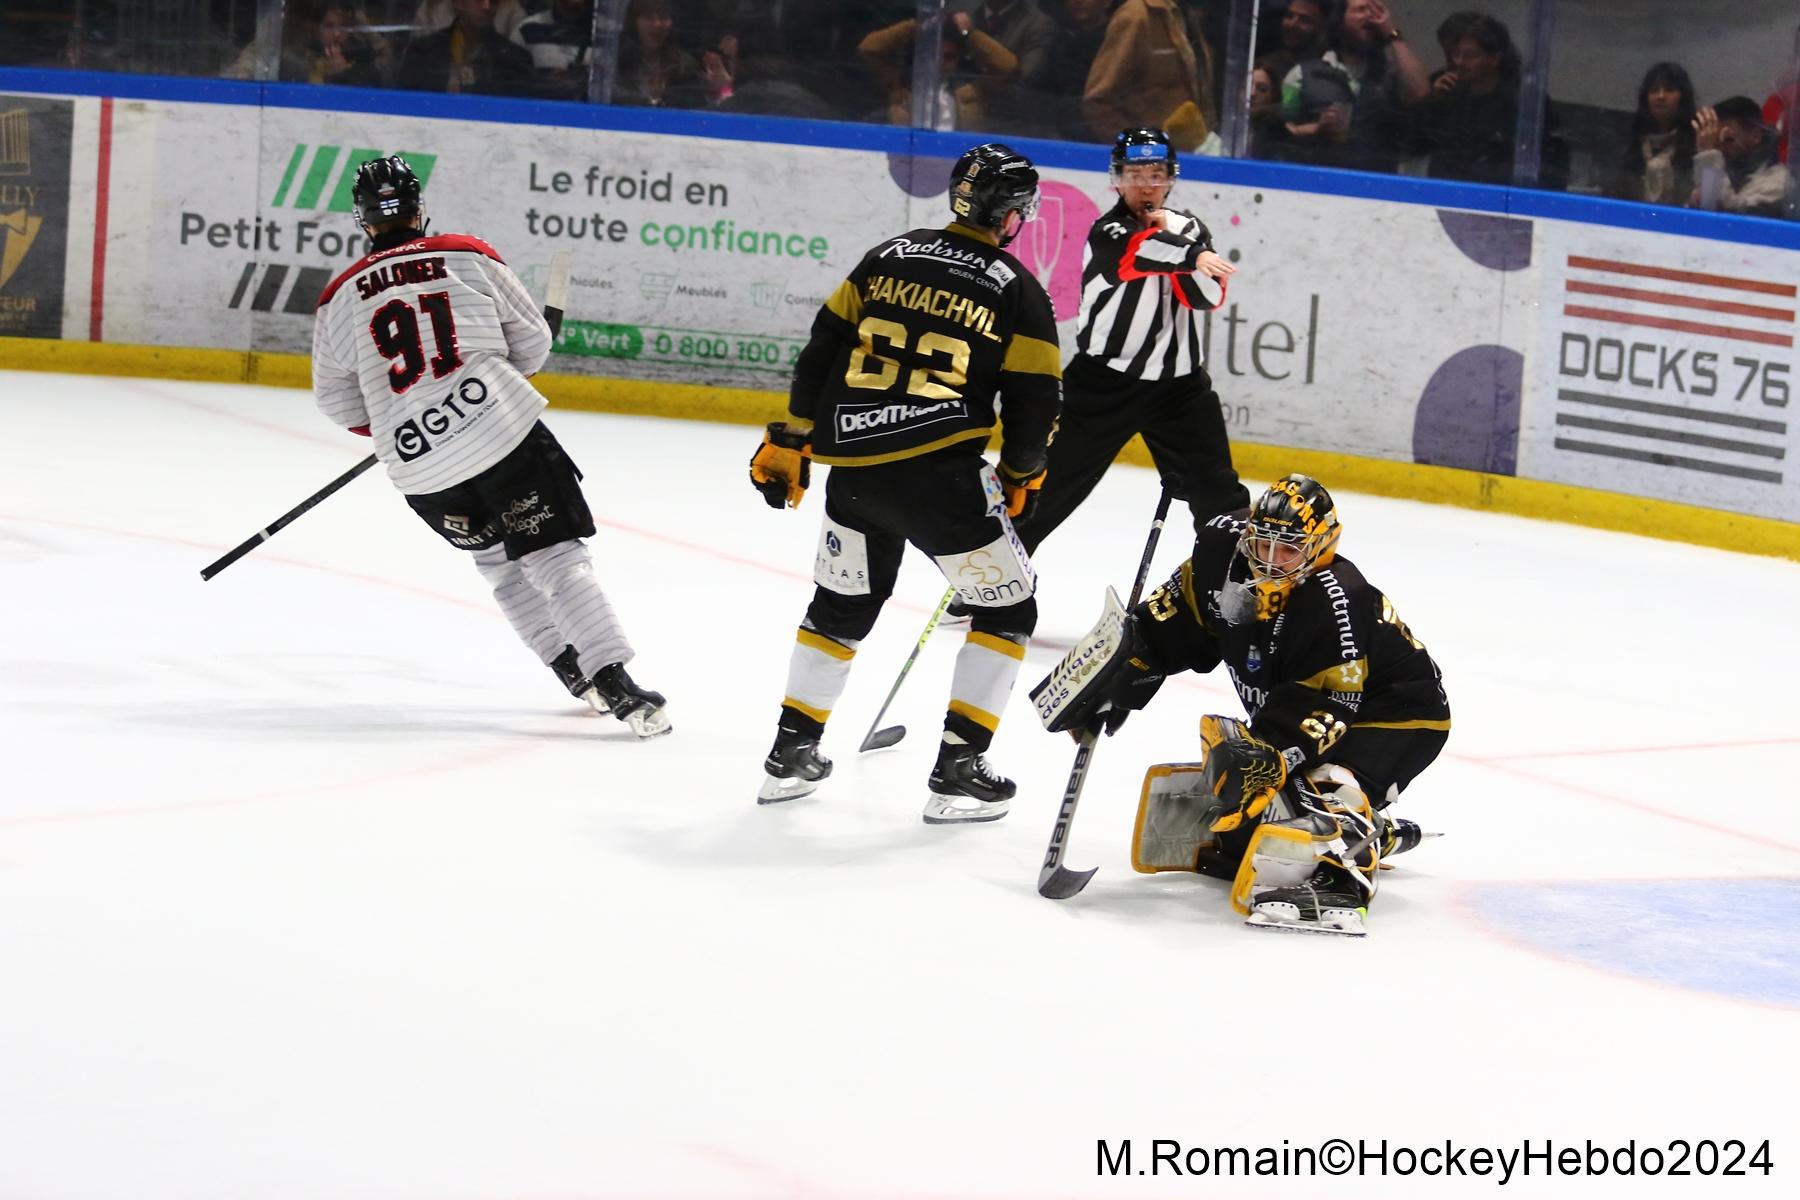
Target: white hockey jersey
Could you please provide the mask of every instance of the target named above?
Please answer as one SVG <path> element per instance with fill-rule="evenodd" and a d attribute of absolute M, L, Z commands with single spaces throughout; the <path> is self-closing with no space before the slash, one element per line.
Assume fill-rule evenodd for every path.
<path fill-rule="evenodd" d="M 552 342 L 548 325 L 517 276 L 485 242 L 464 235 L 425 236 L 365 257 L 334 280 L 320 296 L 314 331 L 313 379 L 316 402 L 328 418 L 347 428 L 368 427 L 377 455 L 400 492 L 416 495 L 446 490 L 492 466 L 521 443 L 548 404 L 526 378 L 544 365 Z"/>

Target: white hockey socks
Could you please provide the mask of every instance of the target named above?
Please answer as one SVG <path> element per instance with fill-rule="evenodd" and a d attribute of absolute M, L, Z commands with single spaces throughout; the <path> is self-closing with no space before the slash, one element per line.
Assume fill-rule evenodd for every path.
<path fill-rule="evenodd" d="M 476 568 L 492 589 L 501 611 L 521 641 L 547 665 L 552 663 L 568 642 L 552 617 L 548 598 L 527 580 L 519 563 L 506 558 L 504 546 L 497 545 L 472 552 Z"/>
<path fill-rule="evenodd" d="M 858 642 L 839 642 L 803 625 L 797 631 L 796 642 L 790 661 L 784 705 L 795 709 L 823 725 L 828 719 L 846 685 Z"/>
<path fill-rule="evenodd" d="M 570 540 L 527 554 L 519 562 L 526 580 L 542 593 L 562 640 L 577 647 L 582 672 L 592 678 L 608 665 L 628 662 L 635 654 L 609 601 L 594 575 L 588 549 L 582 541 Z"/>
<path fill-rule="evenodd" d="M 1003 711 L 1023 662 L 1025 651 L 1023 634 L 1012 637 L 971 630 L 959 651 L 953 674 L 949 712 L 985 730 L 990 737 L 997 729 Z"/>

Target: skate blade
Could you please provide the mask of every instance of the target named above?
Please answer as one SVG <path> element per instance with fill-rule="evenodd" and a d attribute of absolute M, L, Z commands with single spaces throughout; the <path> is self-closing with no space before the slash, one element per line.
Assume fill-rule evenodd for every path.
<path fill-rule="evenodd" d="M 587 703 L 597 715 L 609 715 L 611 711 L 610 707 L 596 689 L 590 687 L 578 697 Z"/>
<path fill-rule="evenodd" d="M 1010 800 L 985 802 L 964 796 L 945 796 L 933 793 L 926 802 L 922 818 L 924 823 L 938 825 L 991 822 L 1002 818 L 1009 810 Z M 970 808 L 971 804 L 979 807 Z"/>
<path fill-rule="evenodd" d="M 672 724 L 665 709 L 640 709 L 626 715 L 623 720 L 640 740 L 646 740 L 672 732 Z"/>
<path fill-rule="evenodd" d="M 765 775 L 764 781 L 759 790 L 757 801 L 759 805 L 777 804 L 811 795 L 818 790 L 821 781 L 804 779 L 800 777 L 780 778 Z"/>
<path fill-rule="evenodd" d="M 1346 937 L 1366 937 L 1367 928 L 1359 924 L 1356 928 L 1338 928 L 1313 922 L 1288 921 L 1253 911 L 1244 921 L 1248 928 L 1276 932 L 1307 934 L 1322 934 Z"/>

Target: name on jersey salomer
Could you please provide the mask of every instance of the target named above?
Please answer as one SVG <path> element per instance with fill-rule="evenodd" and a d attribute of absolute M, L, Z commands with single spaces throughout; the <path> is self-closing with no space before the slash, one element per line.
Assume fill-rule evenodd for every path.
<path fill-rule="evenodd" d="M 356 278 L 355 285 L 361 298 L 367 299 L 393 287 L 439 280 L 447 278 L 444 259 L 440 257 L 404 259 L 380 265 Z"/>

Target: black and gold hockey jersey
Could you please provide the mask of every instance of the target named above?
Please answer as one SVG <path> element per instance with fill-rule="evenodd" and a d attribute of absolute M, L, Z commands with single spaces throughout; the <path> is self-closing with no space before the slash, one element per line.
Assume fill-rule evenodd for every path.
<path fill-rule="evenodd" d="M 830 465 L 865 466 L 910 458 L 960 444 L 979 454 L 998 420 L 1004 422 L 1003 462 L 1019 473 L 1040 468 L 1061 406 L 1061 363 L 1053 310 L 1043 287 L 1018 261 L 982 232 L 953 222 L 947 229 L 917 229 L 884 241 L 869 251 L 820 309 L 795 371 L 788 409 L 795 417 L 813 422 L 813 456 Z"/>
<path fill-rule="evenodd" d="M 1340 556 L 1315 571 L 1259 616 L 1246 559 L 1237 549 L 1245 518 L 1229 513 L 1213 518 L 1199 531 L 1192 558 L 1133 611 L 1157 671 L 1206 670 L 1224 662 L 1257 735 L 1280 749 L 1299 748 L 1305 759 L 1296 768 L 1322 760 L 1350 728 L 1450 729 L 1450 712 L 1438 666 L 1383 593 L 1367 581 L 1353 562 Z"/>

